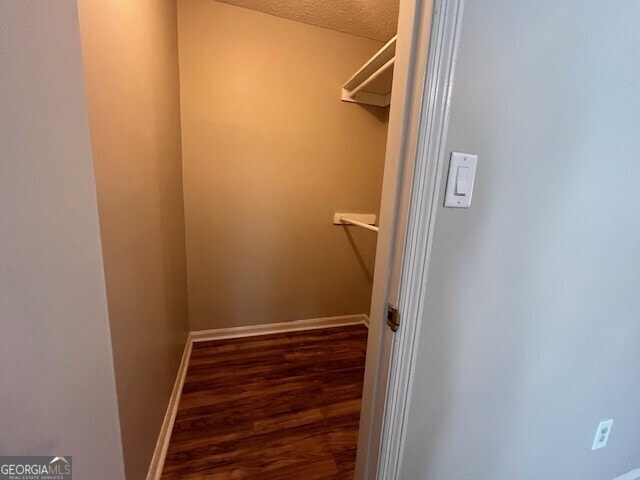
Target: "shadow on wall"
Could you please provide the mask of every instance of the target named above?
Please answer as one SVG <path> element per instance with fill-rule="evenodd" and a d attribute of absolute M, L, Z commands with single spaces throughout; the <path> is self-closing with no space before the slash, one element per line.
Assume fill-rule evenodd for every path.
<path fill-rule="evenodd" d="M 387 124 L 389 117 L 389 107 L 382 107 L 370 105 L 360 104 L 356 104 L 361 108 L 368 112 L 378 120 L 383 123 Z"/>
<path fill-rule="evenodd" d="M 362 250 L 358 241 L 359 235 L 354 236 L 351 232 L 352 227 L 345 225 L 342 228 L 344 231 L 351 248 L 356 258 L 362 272 L 366 280 L 367 284 L 372 285 L 373 281 L 374 261 L 367 261 L 366 256 Z M 361 104 L 352 104 L 364 110 L 374 117 L 380 122 L 384 124 L 388 124 L 389 114 L 389 108 L 371 105 Z M 376 235 L 375 241 L 377 244 L 377 234 L 370 232 L 362 232 L 368 235 Z M 379 218 L 379 207 L 376 213 Z M 346 207 L 345 211 L 351 210 Z M 365 241 L 369 242 L 371 240 L 367 239 Z"/>
<path fill-rule="evenodd" d="M 361 251 L 358 246 L 357 242 L 350 230 L 352 227 L 345 225 L 340 228 L 342 228 L 360 267 L 365 278 L 368 284 L 372 284 L 373 280 L 373 270 L 374 266 L 372 262 L 367 262 Z M 362 232 L 365 233 L 369 233 L 372 235 L 377 235 L 372 232 Z"/>

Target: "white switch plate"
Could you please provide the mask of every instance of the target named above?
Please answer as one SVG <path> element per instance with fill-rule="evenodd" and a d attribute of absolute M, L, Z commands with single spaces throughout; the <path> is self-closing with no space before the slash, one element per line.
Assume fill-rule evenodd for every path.
<path fill-rule="evenodd" d="M 473 154 L 452 152 L 450 161 L 444 206 L 455 208 L 470 208 L 474 183 L 478 156 Z"/>
<path fill-rule="evenodd" d="M 607 443 L 612 426 L 613 419 L 609 419 L 599 423 L 592 446 L 592 450 L 596 450 L 605 447 Z"/>

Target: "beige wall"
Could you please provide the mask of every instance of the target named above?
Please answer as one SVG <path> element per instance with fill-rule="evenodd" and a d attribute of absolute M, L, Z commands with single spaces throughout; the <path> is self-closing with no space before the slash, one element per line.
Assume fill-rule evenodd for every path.
<path fill-rule="evenodd" d="M 133 480 L 144 478 L 152 455 L 182 352 L 188 328 L 186 296 L 186 271 L 182 185 L 176 5 L 173 1 L 133 0 L 122 2 L 79 0 L 79 7 L 83 54 L 97 189 L 109 311 L 124 453 L 127 478 Z"/>
<path fill-rule="evenodd" d="M 76 2 L 32 0 L 3 0 L 0 6 L 0 455 L 69 455 L 73 457 L 74 477 L 101 480 L 122 480 L 124 476 L 98 221 L 83 82 Z"/>
<path fill-rule="evenodd" d="M 178 5 L 184 178 L 190 323 L 192 329 L 217 328 L 347 314 L 369 312 L 375 244 L 375 233 L 350 228 L 351 238 L 342 227 L 332 226 L 332 215 L 337 211 L 378 213 L 386 133 L 386 110 L 340 102 L 340 86 L 380 47 L 382 43 L 299 23 L 208 0 L 179 0 Z"/>

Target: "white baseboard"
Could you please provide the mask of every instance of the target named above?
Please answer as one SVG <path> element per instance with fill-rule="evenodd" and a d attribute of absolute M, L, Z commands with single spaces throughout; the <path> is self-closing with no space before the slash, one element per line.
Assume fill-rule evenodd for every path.
<path fill-rule="evenodd" d="M 253 326 L 236 327 L 219 329 L 192 331 L 190 336 L 194 342 L 214 340 L 216 339 L 235 338 L 259 335 L 280 333 L 307 330 L 362 324 L 368 327 L 368 316 L 364 314 L 349 315 L 301 320 L 287 322 L 257 325 Z"/>
<path fill-rule="evenodd" d="M 173 389 L 169 400 L 167 409 L 158 438 L 146 480 L 159 480 L 161 476 L 175 420 L 182 391 L 189 363 L 193 342 L 189 333 L 185 346 L 181 362 L 177 374 Z"/>
<path fill-rule="evenodd" d="M 640 479 L 640 468 L 634 470 L 622 475 L 617 477 L 612 480 L 636 480 Z"/>
<path fill-rule="evenodd" d="M 174 424 L 194 342 L 213 340 L 217 339 L 234 338 L 307 330 L 363 324 L 368 327 L 370 318 L 365 314 L 357 314 L 341 316 L 320 318 L 251 326 L 195 331 L 189 333 L 172 393 L 170 397 L 166 413 L 159 435 L 146 480 L 160 480 Z"/>

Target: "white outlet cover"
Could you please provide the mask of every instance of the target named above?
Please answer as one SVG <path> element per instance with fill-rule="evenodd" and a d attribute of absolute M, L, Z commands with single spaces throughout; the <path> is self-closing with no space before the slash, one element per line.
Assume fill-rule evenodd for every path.
<path fill-rule="evenodd" d="M 592 450 L 596 450 L 605 447 L 607 444 L 613 423 L 613 419 L 608 419 L 610 420 L 601 421 L 598 426 L 594 439 L 592 446 Z"/>

